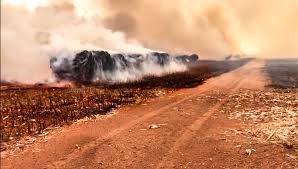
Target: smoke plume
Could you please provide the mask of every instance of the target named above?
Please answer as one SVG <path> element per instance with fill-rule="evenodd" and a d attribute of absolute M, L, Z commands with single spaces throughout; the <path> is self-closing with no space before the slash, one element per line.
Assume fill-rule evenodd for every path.
<path fill-rule="evenodd" d="M 298 0 L 292 0 L 281 1 L 277 0 L 241 0 L 210 0 L 206 1 L 200 0 L 165 0 L 161 1 L 141 0 L 130 0 L 129 2 L 118 0 L 104 0 L 107 13 L 105 19 L 105 23 L 110 29 L 123 31 L 130 37 L 137 39 L 147 46 L 164 50 L 196 52 L 208 57 L 214 57 L 229 53 L 238 53 L 255 54 L 271 56 L 279 56 L 298 55 L 298 33 L 296 16 L 298 16 Z"/>
<path fill-rule="evenodd" d="M 148 53 L 153 50 L 175 53 L 197 53 L 206 58 L 218 58 L 230 53 L 237 53 L 254 54 L 269 57 L 274 56 L 279 57 L 298 56 L 298 19 L 298 0 L 281 1 L 277 0 L 241 0 L 165 0 L 161 1 L 147 0 L 81 0 L 2 0 L 1 5 L 1 79 L 16 80 L 24 82 L 33 82 L 46 80 L 53 76 L 49 66 L 49 56 L 53 56 L 62 51 L 101 50 L 112 52 Z"/>
<path fill-rule="evenodd" d="M 92 13 L 93 9 L 83 5 L 85 1 L 47 1 L 46 4 L 41 5 L 37 8 L 33 8 L 24 1 L 20 1 L 20 4 L 12 4 L 5 1 L 1 2 L 1 74 L 1 78 L 7 80 L 14 80 L 29 83 L 38 82 L 54 79 L 50 69 L 49 60 L 53 55 L 71 55 L 70 53 L 79 50 L 100 50 L 104 49 L 113 52 L 140 52 L 138 53 L 150 52 L 151 50 L 145 48 L 134 40 L 127 40 L 124 33 L 119 31 L 112 31 L 106 28 L 102 24 L 102 16 L 98 14 Z M 66 53 L 62 51 L 71 51 Z M 90 11 L 89 13 L 84 11 Z"/>

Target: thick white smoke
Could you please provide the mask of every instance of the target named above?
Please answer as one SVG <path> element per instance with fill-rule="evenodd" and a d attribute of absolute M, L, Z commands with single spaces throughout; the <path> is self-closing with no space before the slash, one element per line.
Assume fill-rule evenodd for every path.
<path fill-rule="evenodd" d="M 104 49 L 113 52 L 137 52 L 142 53 L 152 51 L 143 47 L 135 41 L 131 40 L 127 40 L 124 33 L 117 31 L 112 31 L 104 27 L 101 22 L 101 16 L 91 13 L 84 13 L 84 11 L 92 11 L 86 6 L 82 6 L 83 1 L 76 1 L 72 2 L 64 1 L 45 1 L 38 6 L 30 5 L 29 1 L 21 1 L 18 3 L 11 3 L 16 1 L 1 1 L 1 79 L 19 81 L 28 83 L 41 82 L 49 79 L 49 77 L 53 77 L 49 65 L 49 56 L 59 54 L 64 51 L 76 51 L 85 49 L 90 50 L 99 50 Z"/>
<path fill-rule="evenodd" d="M 135 80 L 139 80 L 143 77 L 152 75 L 157 76 L 164 75 L 164 74 L 187 70 L 187 66 L 183 64 L 175 61 L 174 60 L 170 60 L 166 65 L 162 66 L 156 63 L 154 60 L 150 59 L 150 54 L 147 54 L 149 58 L 148 58 L 141 63 L 139 68 L 135 67 L 130 67 L 124 70 L 118 68 L 122 66 L 118 64 L 121 62 L 116 62 L 117 66 L 116 70 L 112 72 L 105 72 L 101 70 L 97 70 L 94 79 L 95 82 L 106 82 L 111 83 L 135 81 Z"/>
<path fill-rule="evenodd" d="M 109 83 L 107 84 L 122 82 L 126 82 L 138 80 L 146 76 L 158 76 L 174 72 L 187 70 L 187 63 L 189 63 L 197 61 L 198 57 L 197 55 L 187 55 L 171 56 L 166 53 L 153 52 L 140 54 L 141 53 L 117 53 L 102 51 L 88 51 L 84 50 L 77 53 L 72 51 L 61 51 L 53 55 L 50 60 L 50 66 L 58 81 L 72 81 L 85 84 L 94 82 L 95 83 Z"/>

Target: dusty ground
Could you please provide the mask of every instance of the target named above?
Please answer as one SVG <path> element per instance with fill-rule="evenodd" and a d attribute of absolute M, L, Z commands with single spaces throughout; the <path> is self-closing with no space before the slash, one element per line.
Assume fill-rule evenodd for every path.
<path fill-rule="evenodd" d="M 64 128 L 60 128 L 33 140 L 29 137 L 27 141 L 32 143 L 24 143 L 17 145 L 17 149 L 12 152 L 5 151 L 1 153 L 1 168 L 137 168 L 298 168 L 297 149 L 297 105 L 298 96 L 296 88 L 285 90 L 264 88 L 271 81 L 263 74 L 264 61 L 254 60 L 244 66 L 225 74 L 208 80 L 205 84 L 193 88 L 181 89 L 170 94 L 148 101 L 141 105 L 123 107 L 106 116 L 100 116 L 94 119 L 86 119 Z"/>

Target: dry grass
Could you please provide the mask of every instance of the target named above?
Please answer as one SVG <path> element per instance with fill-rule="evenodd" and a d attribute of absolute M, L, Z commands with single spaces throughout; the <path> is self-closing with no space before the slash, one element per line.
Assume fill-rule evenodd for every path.
<path fill-rule="evenodd" d="M 268 89 L 265 91 L 257 91 L 245 90 L 241 91 L 241 93 L 230 96 L 230 100 L 228 103 L 227 107 L 231 107 L 233 109 L 225 109 L 225 113 L 229 113 L 229 117 L 232 119 L 240 119 L 245 121 L 250 127 L 245 129 L 244 133 L 251 138 L 255 138 L 261 142 L 268 142 L 277 143 L 283 145 L 287 148 L 292 148 L 298 150 L 298 89 L 281 90 L 283 89 Z"/>

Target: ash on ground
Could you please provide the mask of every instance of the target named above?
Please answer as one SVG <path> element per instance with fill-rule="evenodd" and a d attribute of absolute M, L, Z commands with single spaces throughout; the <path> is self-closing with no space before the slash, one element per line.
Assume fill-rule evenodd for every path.
<path fill-rule="evenodd" d="M 248 136 L 257 139 L 262 142 L 266 142 L 269 141 L 275 143 L 281 144 L 288 148 L 293 148 L 298 150 L 298 90 L 294 89 L 283 91 L 285 90 L 271 89 L 273 90 L 262 91 L 244 90 L 237 94 L 231 95 L 227 104 L 224 110 L 225 113 L 229 113 L 229 118 L 234 119 L 240 119 L 245 121 L 250 127 L 246 129 L 244 133 Z"/>

